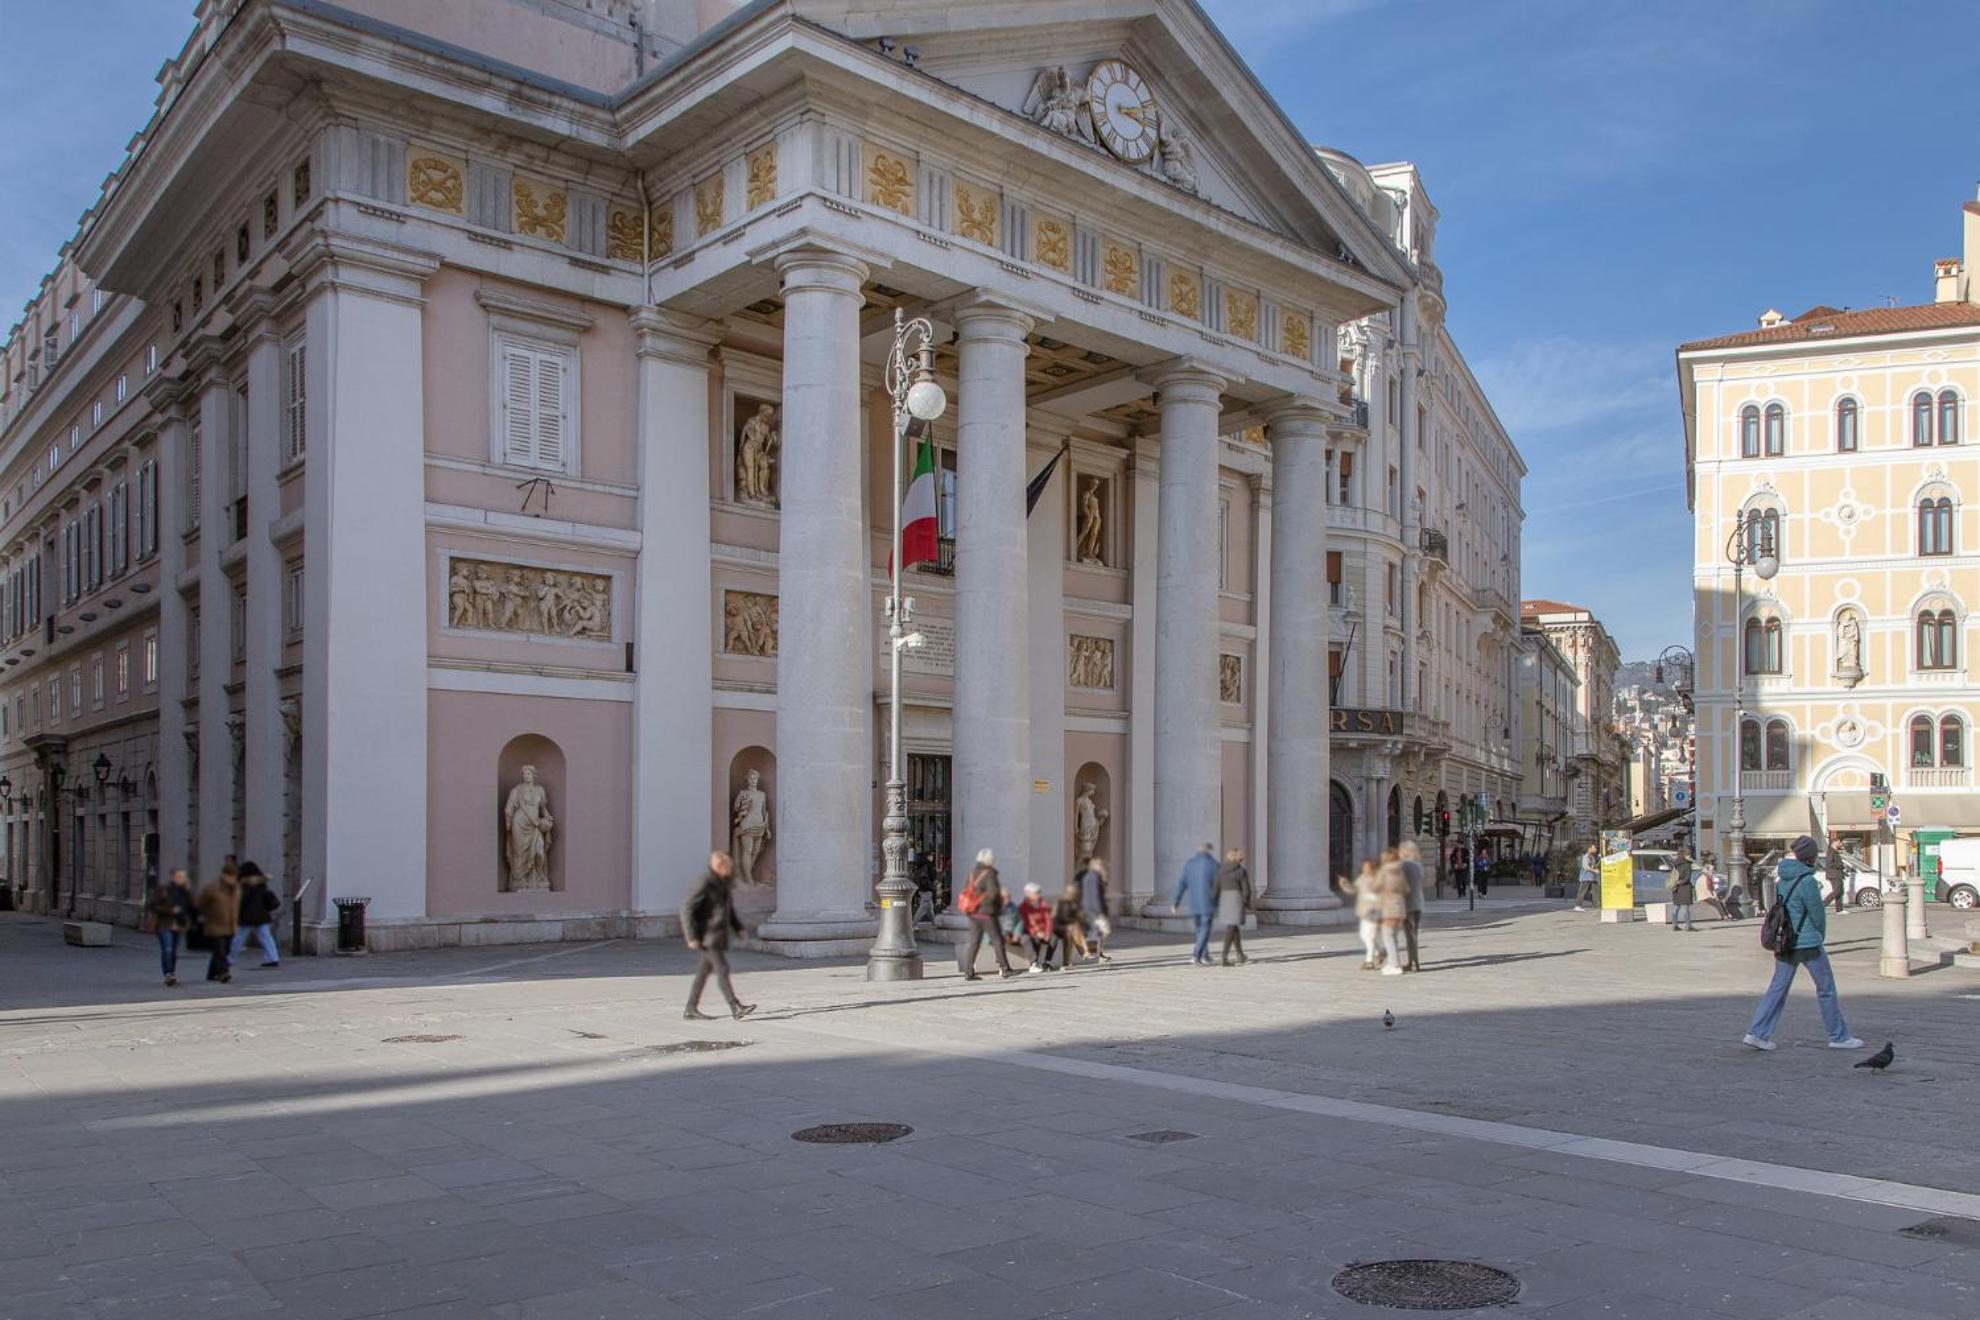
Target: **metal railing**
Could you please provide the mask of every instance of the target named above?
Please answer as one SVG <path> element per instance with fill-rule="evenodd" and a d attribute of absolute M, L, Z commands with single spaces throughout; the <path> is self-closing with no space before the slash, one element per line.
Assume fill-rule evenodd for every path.
<path fill-rule="evenodd" d="M 1420 545 L 1423 552 L 1432 558 L 1447 565 L 1449 561 L 1449 545 L 1447 536 L 1443 531 L 1431 528 L 1421 528 L 1420 533 Z"/>

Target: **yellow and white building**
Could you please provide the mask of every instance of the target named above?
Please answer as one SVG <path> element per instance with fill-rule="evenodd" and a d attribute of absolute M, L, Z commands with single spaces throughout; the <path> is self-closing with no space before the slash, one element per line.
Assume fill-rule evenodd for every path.
<path fill-rule="evenodd" d="M 1972 726 L 1980 705 L 1974 674 L 1975 605 L 1980 603 L 1980 451 L 1973 440 L 1980 414 L 1980 286 L 1970 274 L 1980 259 L 1980 201 L 1964 206 L 1964 258 L 1936 261 L 1934 303 L 1856 310 L 1819 306 L 1789 320 L 1770 310 L 1755 330 L 1683 344 L 1677 354 L 1694 536 L 1699 782 L 1703 847 L 1717 849 L 1729 824 L 1735 772 L 1744 788 L 1749 851 L 1755 855 L 1813 829 L 1858 836 L 1875 828 L 1868 797 L 1873 773 L 1887 775 L 1905 827 L 1980 827 L 1980 798 L 1973 793 Z M 1775 538 L 1781 567 L 1770 582 L 1747 570 L 1737 600 L 1728 545 L 1741 514 Z M 1744 719 L 1735 707 L 1735 665 L 1743 674 Z"/>

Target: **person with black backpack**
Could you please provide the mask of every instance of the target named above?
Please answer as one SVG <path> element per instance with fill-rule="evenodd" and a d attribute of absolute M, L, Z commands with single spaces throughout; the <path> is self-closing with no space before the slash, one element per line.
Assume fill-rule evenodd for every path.
<path fill-rule="evenodd" d="M 1762 923 L 1761 941 L 1777 958 L 1772 978 L 1742 1043 L 1756 1050 L 1773 1051 L 1773 1039 L 1797 967 L 1806 966 L 1815 987 L 1830 1049 L 1861 1049 L 1865 1043 L 1851 1034 L 1839 1004 L 1833 972 L 1825 952 L 1826 912 L 1814 869 L 1820 847 L 1813 838 L 1804 834 L 1793 843 L 1790 857 L 1780 863 L 1776 872 L 1776 899 Z"/>

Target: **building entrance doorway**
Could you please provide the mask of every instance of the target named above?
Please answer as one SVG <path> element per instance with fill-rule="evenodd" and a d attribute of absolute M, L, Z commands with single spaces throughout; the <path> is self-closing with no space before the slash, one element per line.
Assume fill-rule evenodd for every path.
<path fill-rule="evenodd" d="M 1329 836 L 1330 884 L 1335 877 L 1346 876 L 1351 882 L 1356 874 L 1353 863 L 1355 831 L 1355 819 L 1353 801 L 1347 789 L 1339 783 L 1330 781 L 1329 804 Z"/>
<path fill-rule="evenodd" d="M 909 754 L 907 759 L 906 798 L 909 840 L 911 848 L 910 873 L 918 888 L 931 892 L 937 912 L 949 908 L 952 889 L 951 825 L 952 759 L 947 756 Z"/>

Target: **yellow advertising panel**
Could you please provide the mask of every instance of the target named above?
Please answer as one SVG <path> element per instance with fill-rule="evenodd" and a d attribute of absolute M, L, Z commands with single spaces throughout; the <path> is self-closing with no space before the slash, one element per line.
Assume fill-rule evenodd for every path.
<path fill-rule="evenodd" d="M 1601 908 L 1606 909 L 1631 909 L 1635 906 L 1633 867 L 1630 832 L 1622 830 L 1606 830 L 1601 832 Z"/>

